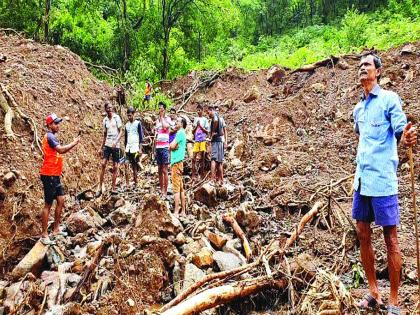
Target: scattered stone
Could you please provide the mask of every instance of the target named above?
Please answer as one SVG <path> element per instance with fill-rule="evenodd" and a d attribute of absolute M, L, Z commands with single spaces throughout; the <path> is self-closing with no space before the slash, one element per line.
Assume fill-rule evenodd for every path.
<path fill-rule="evenodd" d="M 254 232 L 258 229 L 261 224 L 262 220 L 260 216 L 257 212 L 253 210 L 249 210 L 245 207 L 241 207 L 236 213 L 235 217 L 237 221 L 241 226 L 246 227 L 250 230 Z"/>
<path fill-rule="evenodd" d="M 94 256 L 98 248 L 101 246 L 102 242 L 103 241 L 97 240 L 99 241 L 96 241 L 88 243 L 87 248 L 87 254 L 91 256 Z"/>
<path fill-rule="evenodd" d="M 48 248 L 48 246 L 46 246 L 39 241 L 35 245 L 25 256 L 12 271 L 12 276 L 17 279 L 22 277 L 28 273 L 28 272 L 32 272 L 33 274 L 38 275 L 42 272 L 40 269 L 45 259 Z"/>
<path fill-rule="evenodd" d="M 284 69 L 277 65 L 273 65 L 267 72 L 267 76 L 266 77 L 268 82 L 272 84 L 277 84 L 282 81 L 286 74 L 286 72 Z"/>
<path fill-rule="evenodd" d="M 388 77 L 384 77 L 380 79 L 380 85 L 382 85 L 382 86 L 386 85 L 390 83 L 392 84 L 392 82 L 390 78 Z"/>
<path fill-rule="evenodd" d="M 234 254 L 233 253 L 229 253 L 218 251 L 213 254 L 213 258 L 216 262 L 220 270 L 220 271 L 224 271 L 234 269 L 240 267 L 244 262 Z"/>
<path fill-rule="evenodd" d="M 229 240 L 223 248 L 223 252 L 227 253 L 231 253 L 234 254 L 244 265 L 247 261 L 246 258 L 241 254 L 240 250 L 242 247 L 241 241 L 239 239 L 235 238 L 236 239 Z"/>
<path fill-rule="evenodd" d="M 258 99 L 260 93 L 258 87 L 254 85 L 248 92 L 244 98 L 244 102 L 247 103 L 249 103 Z"/>
<path fill-rule="evenodd" d="M 71 214 L 66 222 L 68 230 L 74 235 L 80 233 L 87 231 L 88 229 L 100 226 L 104 224 L 105 220 L 100 217 L 92 208 L 86 208 L 82 210 Z"/>
<path fill-rule="evenodd" d="M 238 169 L 242 168 L 243 165 L 240 159 L 236 158 L 235 157 L 232 161 L 231 159 L 231 163 L 230 163 L 233 168 Z"/>
<path fill-rule="evenodd" d="M 0 188 L 0 205 L 1 205 L 2 201 L 3 203 L 6 198 L 6 191 L 1 185 Z"/>
<path fill-rule="evenodd" d="M 336 65 L 339 69 L 344 70 L 346 70 L 350 68 L 349 64 L 343 59 L 341 57 L 340 59 Z"/>
<path fill-rule="evenodd" d="M 212 256 L 212 252 L 207 247 L 203 247 L 196 255 L 193 256 L 192 261 L 198 268 L 202 268 L 209 267 L 213 264 L 214 260 Z"/>
<path fill-rule="evenodd" d="M 5 290 L 6 288 L 9 284 L 7 281 L 1 280 L 0 281 L 0 300 L 3 299 L 4 296 L 6 292 Z"/>
<path fill-rule="evenodd" d="M 190 254 L 194 254 L 200 251 L 200 250 L 203 246 L 203 244 L 198 241 L 192 241 L 188 243 L 188 240 L 186 244 L 182 246 L 182 251 L 185 256 L 189 256 Z"/>
<path fill-rule="evenodd" d="M 205 272 L 200 269 L 193 264 L 189 263 L 185 265 L 184 279 L 182 289 L 188 288 L 189 287 L 195 283 L 200 280 L 205 276 Z"/>
<path fill-rule="evenodd" d="M 135 302 L 130 298 L 127 300 L 127 304 L 131 307 L 134 307 L 135 306 Z"/>
<path fill-rule="evenodd" d="M 228 240 L 224 235 L 217 234 L 209 231 L 206 231 L 205 235 L 213 246 L 217 249 L 222 249 Z"/>
<path fill-rule="evenodd" d="M 177 260 L 174 265 L 173 272 L 173 284 L 175 295 L 179 295 L 181 293 L 182 289 L 183 278 L 182 277 L 182 270 L 181 266 Z M 196 268 L 201 271 L 201 270 L 194 266 Z"/>
<path fill-rule="evenodd" d="M 235 140 L 230 151 L 229 152 L 229 158 L 232 160 L 236 158 L 240 160 L 242 157 L 244 153 L 244 143 L 242 140 L 236 139 Z"/>
<path fill-rule="evenodd" d="M 416 46 L 412 44 L 408 44 L 406 45 L 402 48 L 400 53 L 401 55 L 410 54 L 414 54 L 416 51 Z"/>
<path fill-rule="evenodd" d="M 326 88 L 324 84 L 319 82 L 317 83 L 315 83 L 311 85 L 311 87 L 314 91 L 316 93 L 324 93 Z"/>
<path fill-rule="evenodd" d="M 117 200 L 114 205 L 114 209 L 115 207 L 116 209 L 121 207 L 125 205 L 125 200 L 122 198 L 121 198 Z"/>
<path fill-rule="evenodd" d="M 213 207 L 217 205 L 216 194 L 216 190 L 214 186 L 210 185 L 210 183 L 205 183 L 194 192 L 194 199 L 204 204 L 209 207 Z"/>
<path fill-rule="evenodd" d="M 3 177 L 3 184 L 8 188 L 10 188 L 15 182 L 17 178 L 14 172 L 7 172 Z"/>
<path fill-rule="evenodd" d="M 179 246 L 181 246 L 185 244 L 186 243 L 186 239 L 185 235 L 181 232 L 179 233 L 178 233 L 174 241 L 175 244 Z"/>
<path fill-rule="evenodd" d="M 5 289 L 6 293 L 6 297 L 3 303 L 3 306 L 7 309 L 8 309 L 10 314 L 14 314 L 15 306 L 20 305 L 20 304 L 23 300 L 25 291 L 28 289 L 30 282 L 28 281 L 24 281 L 22 282 L 17 282 L 6 288 Z"/>
<path fill-rule="evenodd" d="M 125 258 L 132 254 L 134 252 L 135 248 L 133 245 L 129 244 L 123 244 L 121 247 L 122 251 L 120 255 L 121 255 L 122 258 Z"/>
<path fill-rule="evenodd" d="M 131 220 L 135 208 L 132 204 L 127 204 L 127 205 L 119 207 L 118 209 L 110 213 L 108 217 L 108 220 L 112 222 L 113 225 L 118 226 L 124 224 L 128 224 Z M 120 200 L 116 201 L 119 202 L 119 201 Z"/>

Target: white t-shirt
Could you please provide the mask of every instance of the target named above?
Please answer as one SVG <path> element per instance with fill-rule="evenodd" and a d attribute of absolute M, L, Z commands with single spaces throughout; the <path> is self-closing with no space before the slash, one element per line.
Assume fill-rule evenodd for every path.
<path fill-rule="evenodd" d="M 125 126 L 127 134 L 127 143 L 126 147 L 125 152 L 134 153 L 138 152 L 140 148 L 139 147 L 139 126 L 140 122 L 138 120 L 134 120 L 133 122 L 128 121 Z"/>
<path fill-rule="evenodd" d="M 105 142 L 105 146 L 112 147 L 116 140 L 117 140 L 119 132 L 118 129 L 122 127 L 122 123 L 121 119 L 118 114 L 113 113 L 111 119 L 109 119 L 107 115 L 103 120 L 103 124 L 104 128 L 107 132 L 106 140 Z M 120 144 L 119 141 L 116 145 L 116 148 L 120 148 Z"/>

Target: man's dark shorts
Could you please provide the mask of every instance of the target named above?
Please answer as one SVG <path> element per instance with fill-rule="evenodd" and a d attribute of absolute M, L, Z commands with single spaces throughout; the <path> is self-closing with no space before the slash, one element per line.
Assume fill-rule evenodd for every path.
<path fill-rule="evenodd" d="M 169 164 L 169 148 L 157 148 L 156 151 L 156 161 L 158 165 L 162 165 Z"/>
<path fill-rule="evenodd" d="M 353 201 L 352 216 L 355 220 L 369 223 L 373 221 L 380 226 L 390 226 L 399 225 L 400 221 L 400 216 L 398 202 L 398 195 L 394 195 L 381 197 L 371 197 L 360 195 L 360 191 L 355 191 L 354 194 Z"/>
<path fill-rule="evenodd" d="M 211 158 L 212 162 L 213 160 L 219 163 L 222 163 L 224 159 L 224 144 L 225 143 L 216 141 L 217 142 L 211 142 Z"/>
<path fill-rule="evenodd" d="M 64 190 L 60 180 L 60 176 L 51 176 L 41 175 L 41 180 L 43 184 L 44 192 L 44 199 L 46 204 L 51 205 L 52 205 L 53 201 L 59 196 L 63 196 L 64 194 Z"/>
<path fill-rule="evenodd" d="M 151 97 L 150 95 L 144 95 L 144 100 L 149 101 L 150 101 Z"/>
<path fill-rule="evenodd" d="M 132 153 L 128 152 L 127 151 L 126 156 L 128 160 L 131 165 L 136 165 L 139 161 L 139 154 L 137 153 Z"/>
<path fill-rule="evenodd" d="M 120 149 L 118 148 L 114 148 L 106 146 L 103 149 L 103 159 L 109 160 L 109 158 L 112 154 L 112 159 L 114 163 L 119 163 L 120 157 Z"/>

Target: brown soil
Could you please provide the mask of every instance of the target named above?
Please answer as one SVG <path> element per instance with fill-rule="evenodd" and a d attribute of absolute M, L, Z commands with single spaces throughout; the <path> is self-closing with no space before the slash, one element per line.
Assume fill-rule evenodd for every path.
<path fill-rule="evenodd" d="M 234 188 L 232 193 L 220 193 L 217 207 L 209 208 L 195 201 L 192 186 L 187 179 L 190 216 L 181 222 L 188 243 L 201 238 L 206 229 L 218 230 L 234 238 L 232 230 L 221 222 L 221 216 L 228 210 L 255 210 L 263 221 L 248 219 L 251 223 L 242 223 L 255 254 L 276 237 L 283 242 L 299 221 L 301 215 L 309 210 L 316 200 L 328 201 L 330 195 L 338 200 L 327 207 L 328 213 L 339 213 L 342 207 L 347 217 L 351 217 L 351 179 L 321 192 L 317 190 L 354 173 L 357 141 L 352 129 L 351 112 L 361 94 L 356 75 L 358 56 L 342 57 L 350 66 L 344 71 L 338 66 L 318 68 L 311 72 L 288 73 L 277 86 L 266 81 L 267 71 L 245 73 L 236 69 L 227 70 L 209 87 L 196 93 L 184 109 L 191 119 L 197 102 L 218 103 L 227 124 L 230 148 L 237 139 L 247 144 L 234 150 L 242 165 L 234 167 L 232 158 L 227 158 L 226 179 Z M 96 184 L 99 161 L 96 153 L 101 137 L 102 105 L 111 98 L 112 89 L 92 76 L 80 58 L 63 48 L 43 45 L 13 36 L 0 35 L 0 55 L 7 58 L 0 66 L 0 81 L 15 98 L 22 110 L 36 121 L 38 132 L 43 136 L 43 119 L 51 111 L 67 118 L 61 127 L 60 140 L 67 143 L 83 128 L 83 140 L 77 149 L 65 156 L 65 172 L 63 180 L 67 188 L 66 214 L 89 208 L 106 218 L 119 202 L 105 194 L 99 200 L 75 202 L 75 194 Z M 76 244 L 82 247 L 107 235 L 116 235 L 97 272 L 83 289 L 83 293 L 94 292 L 105 275 L 112 279 L 109 291 L 97 301 L 74 305 L 74 313 L 109 314 L 132 314 L 168 301 L 173 297 L 173 270 L 175 261 L 181 265 L 186 258 L 178 239 L 179 227 L 167 213 L 168 203 L 160 201 L 155 194 L 157 178 L 154 167 L 147 162 L 142 172 L 138 193 L 121 192 L 118 198 L 136 207 L 129 222 L 116 226 L 109 222 L 104 225 L 70 237 L 59 244 L 74 268 L 76 259 L 71 252 Z M 29 128 L 23 121 L 16 119 L 12 130 L 19 136 L 13 142 L 1 134 L 0 175 L 16 170 L 17 182 L 9 188 L 4 187 L 6 198 L 0 213 L 0 256 L 1 278 L 10 279 L 9 272 L 35 243 L 40 232 L 39 213 L 43 203 L 38 171 L 42 160 L 39 150 L 31 147 L 33 136 Z M 303 253 L 318 259 L 323 269 L 332 269 L 347 286 L 353 283 L 352 267 L 358 264 L 358 250 L 351 226 L 341 213 L 342 225 L 337 218 L 317 219 L 305 231 L 297 245 L 291 248 L 290 257 Z M 411 121 L 420 122 L 420 108 L 418 98 L 420 66 L 418 54 L 401 55 L 399 47 L 382 54 L 385 71 L 382 77 L 391 79 L 383 87 L 396 91 L 404 101 L 404 109 Z M 415 241 L 410 200 L 409 174 L 405 150 L 400 150 L 400 202 L 402 218 L 400 241 L 404 256 L 403 283 L 400 296 L 404 307 L 408 312 L 412 311 L 416 300 L 417 283 L 408 277 L 415 269 Z M 271 292 L 224 306 L 218 312 L 242 314 L 276 308 L 279 314 L 291 311 L 286 293 Z M 386 301 L 388 288 L 386 277 L 386 253 L 380 229 L 375 227 L 374 234 L 381 288 Z M 182 95 L 192 83 L 196 73 L 164 85 L 164 90 L 175 97 Z M 415 155 L 417 190 L 420 182 L 420 159 Z M 356 299 L 366 292 L 366 285 L 362 283 L 361 288 L 351 291 Z M 257 99 L 245 104 L 243 100 L 253 92 Z M 90 262 L 87 258 L 82 263 L 82 269 L 74 272 L 81 274 Z M 38 291 L 35 310 L 39 308 L 42 291 Z M 135 246 L 134 254 L 122 255 L 131 246 Z M 154 115 L 146 114 L 145 120 L 153 122 Z M 307 287 L 298 287 L 304 294 Z M 420 43 L 415 43 L 418 52 Z M 152 132 L 148 123 L 147 132 Z"/>

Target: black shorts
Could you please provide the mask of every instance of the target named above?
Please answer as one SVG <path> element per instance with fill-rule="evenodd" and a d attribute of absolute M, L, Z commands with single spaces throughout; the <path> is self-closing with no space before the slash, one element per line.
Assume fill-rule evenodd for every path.
<path fill-rule="evenodd" d="M 44 192 L 44 199 L 46 204 L 51 205 L 52 205 L 53 201 L 59 196 L 63 196 L 64 194 L 64 190 L 60 180 L 60 176 L 51 176 L 41 175 L 41 180 L 43 184 Z"/>
<path fill-rule="evenodd" d="M 132 153 L 128 152 L 127 151 L 126 156 L 130 164 L 137 164 L 139 161 L 139 153 Z"/>
<path fill-rule="evenodd" d="M 156 161 L 158 165 L 165 165 L 170 164 L 169 159 L 169 148 L 157 148 L 156 151 Z"/>
<path fill-rule="evenodd" d="M 118 148 L 114 148 L 106 146 L 103 149 L 103 159 L 109 160 L 109 158 L 112 154 L 112 159 L 114 163 L 119 163 L 120 157 L 120 149 Z"/>

